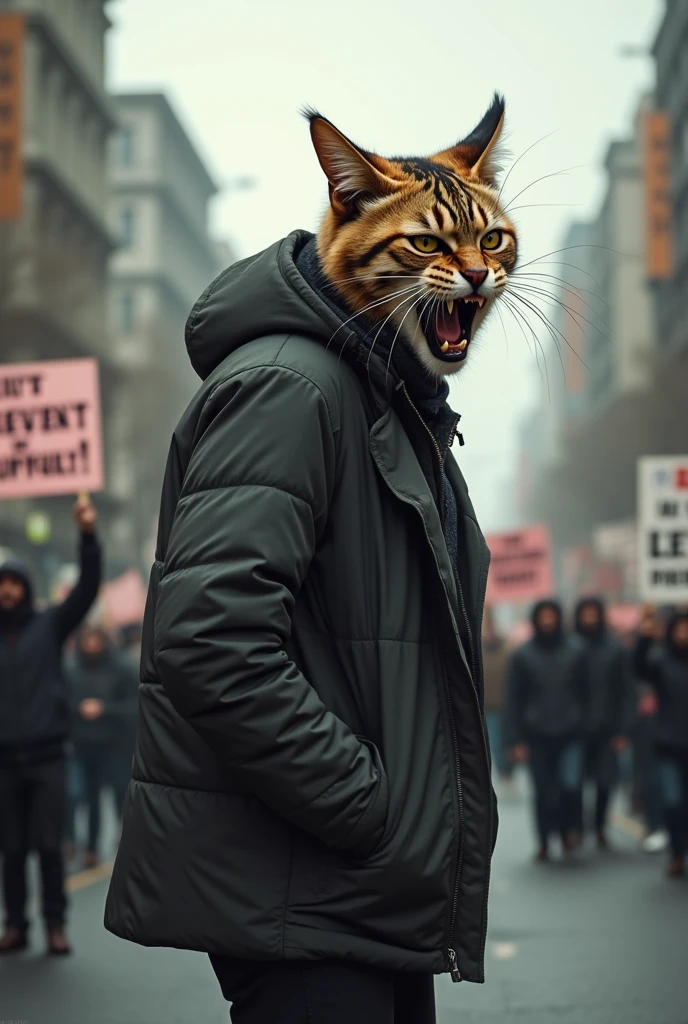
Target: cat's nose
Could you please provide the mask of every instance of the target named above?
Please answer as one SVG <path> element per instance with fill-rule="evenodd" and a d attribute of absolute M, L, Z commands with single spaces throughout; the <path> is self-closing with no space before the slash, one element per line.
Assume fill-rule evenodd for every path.
<path fill-rule="evenodd" d="M 471 267 L 460 271 L 461 274 L 471 285 L 474 291 L 476 293 L 486 279 L 488 272 L 486 268 L 482 267 Z"/>

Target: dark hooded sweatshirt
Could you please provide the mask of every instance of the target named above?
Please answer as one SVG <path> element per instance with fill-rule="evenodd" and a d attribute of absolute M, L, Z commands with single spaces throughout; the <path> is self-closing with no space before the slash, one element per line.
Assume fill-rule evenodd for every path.
<path fill-rule="evenodd" d="M 99 747 L 106 753 L 117 745 L 131 729 L 136 713 L 136 673 L 129 659 L 107 643 L 101 655 L 87 655 L 80 648 L 65 662 L 73 717 L 72 738 L 77 748 L 92 748 Z M 79 706 L 84 699 L 97 699 L 103 702 L 104 708 L 103 714 L 98 719 L 86 720 L 79 714 Z"/>
<path fill-rule="evenodd" d="M 535 634 L 530 640 L 515 651 L 510 662 L 508 689 L 508 713 L 507 732 L 510 745 L 535 742 L 539 739 L 559 739 L 563 741 L 583 737 L 587 729 L 588 717 L 588 687 L 585 658 L 585 647 L 578 637 L 567 634 L 563 629 L 561 607 L 554 601 L 542 601 L 535 606 L 532 617 Z M 559 618 L 559 629 L 551 635 L 538 631 L 537 622 L 539 613 L 545 606 L 555 609 Z"/>
<path fill-rule="evenodd" d="M 457 464 L 437 452 L 396 368 L 368 349 L 297 268 L 299 250 L 313 237 L 299 231 L 258 255 L 231 267 L 208 288 L 191 313 L 186 336 L 190 359 L 204 383 L 175 430 L 163 487 L 156 560 L 152 573 L 143 635 L 137 745 L 120 843 L 107 902 L 106 927 L 132 941 L 260 960 L 349 959 L 386 968 L 455 973 L 482 982 L 489 870 L 496 825 L 481 707 L 480 628 L 489 557 Z M 457 573 L 443 533 L 442 499 L 445 470 L 456 499 Z"/>
<path fill-rule="evenodd" d="M 655 645 L 651 639 L 642 637 L 638 640 L 634 654 L 634 667 L 638 677 L 650 683 L 657 693 L 658 707 L 654 731 L 654 742 L 659 750 L 668 754 L 677 754 L 683 757 L 688 756 L 688 650 L 677 646 L 672 639 L 672 632 L 678 621 L 688 618 L 684 612 L 673 617 L 668 624 L 665 643 Z"/>
<path fill-rule="evenodd" d="M 578 602 L 575 613 L 576 632 L 586 646 L 586 674 L 589 694 L 588 731 L 590 736 L 602 739 L 628 735 L 633 724 L 635 689 L 631 668 L 631 659 L 629 653 L 607 627 L 603 601 L 595 598 L 585 598 Z M 584 628 L 581 622 L 581 610 L 592 605 L 598 610 L 599 626 L 592 630 Z"/>
<path fill-rule="evenodd" d="M 80 545 L 80 578 L 64 602 L 41 612 L 35 611 L 30 576 L 21 562 L 12 561 L 0 566 L 0 573 L 10 573 L 22 581 L 26 589 L 26 598 L 22 606 L 11 614 L 0 612 L 0 761 L 12 763 L 43 760 L 62 755 L 70 731 L 71 711 L 62 667 L 62 648 L 69 635 L 77 629 L 97 596 L 101 575 L 100 547 L 94 535 L 83 534 Z"/>

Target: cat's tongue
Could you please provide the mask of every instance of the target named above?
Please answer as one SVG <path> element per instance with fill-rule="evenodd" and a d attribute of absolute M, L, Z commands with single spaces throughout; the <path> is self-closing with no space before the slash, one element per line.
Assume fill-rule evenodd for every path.
<path fill-rule="evenodd" d="M 435 329 L 437 336 L 441 343 L 446 342 L 453 345 L 459 341 L 462 331 L 459 315 L 459 304 L 457 301 L 453 307 L 451 314 L 446 304 L 442 303 L 439 308 L 436 317 Z"/>

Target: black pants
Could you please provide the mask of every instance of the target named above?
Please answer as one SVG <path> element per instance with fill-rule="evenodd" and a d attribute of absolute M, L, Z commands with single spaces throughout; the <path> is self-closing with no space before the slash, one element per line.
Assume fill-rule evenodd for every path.
<path fill-rule="evenodd" d="M 674 855 L 684 857 L 688 852 L 688 751 L 659 751 L 658 756 L 658 770 L 667 827 L 669 833 L 671 849 Z"/>
<path fill-rule="evenodd" d="M 583 744 L 571 740 L 545 737 L 529 740 L 530 767 L 535 793 L 535 814 L 538 837 L 541 844 L 546 844 L 552 834 L 558 832 L 563 836 L 577 828 L 579 816 L 579 795 L 582 783 L 583 767 Z"/>
<path fill-rule="evenodd" d="M 255 963 L 220 957 L 210 957 L 225 998 L 232 1003 L 230 1016 L 233 1024 L 436 1024 L 433 975 L 389 971 L 341 961 L 326 961 Z"/>
<path fill-rule="evenodd" d="M 579 793 L 578 802 L 577 829 L 582 833 L 586 831 L 586 783 L 593 783 L 595 792 L 594 817 L 594 827 L 599 832 L 606 828 L 611 797 L 617 785 L 619 776 L 618 757 L 611 747 L 611 736 L 604 734 L 588 737 L 585 747 L 584 761 L 585 769 L 584 783 Z"/>
<path fill-rule="evenodd" d="M 3 858 L 3 883 L 6 924 L 24 931 L 29 926 L 25 915 L 27 898 L 26 869 L 29 851 L 38 851 L 42 879 L 43 915 L 48 927 L 61 927 L 64 922 L 66 903 L 62 849 L 66 786 L 66 761 L 60 758 L 29 765 L 0 765 L 0 848 Z"/>
<path fill-rule="evenodd" d="M 103 789 L 111 783 L 113 771 L 113 753 L 110 746 L 82 745 L 76 747 L 73 759 L 73 780 L 76 785 L 75 791 L 70 793 L 70 811 L 69 832 L 71 840 L 76 841 L 76 829 L 75 824 L 78 807 L 82 801 L 86 803 L 88 815 L 88 828 L 87 849 L 94 852 L 98 851 L 101 830 L 101 796 Z"/>

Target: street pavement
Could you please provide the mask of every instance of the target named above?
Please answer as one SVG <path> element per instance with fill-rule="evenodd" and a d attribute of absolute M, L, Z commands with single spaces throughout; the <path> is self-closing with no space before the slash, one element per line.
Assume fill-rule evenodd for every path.
<path fill-rule="evenodd" d="M 613 832 L 617 853 L 601 855 L 594 851 L 572 861 L 540 867 L 531 862 L 532 845 L 527 810 L 522 801 L 502 802 L 500 835 L 494 866 L 486 986 L 453 984 L 445 977 L 437 981 L 440 1024 L 688 1024 L 688 882 L 669 882 L 662 877 L 663 859 L 640 854 L 631 822 Z M 173 950 L 143 949 L 107 935 L 101 924 L 107 883 L 103 871 L 73 875 L 71 935 L 77 953 L 63 962 L 42 957 L 42 934 L 35 928 L 33 952 L 0 962 L 0 1023 L 54 1024 L 224 1024 L 229 1014 L 205 956 Z"/>

